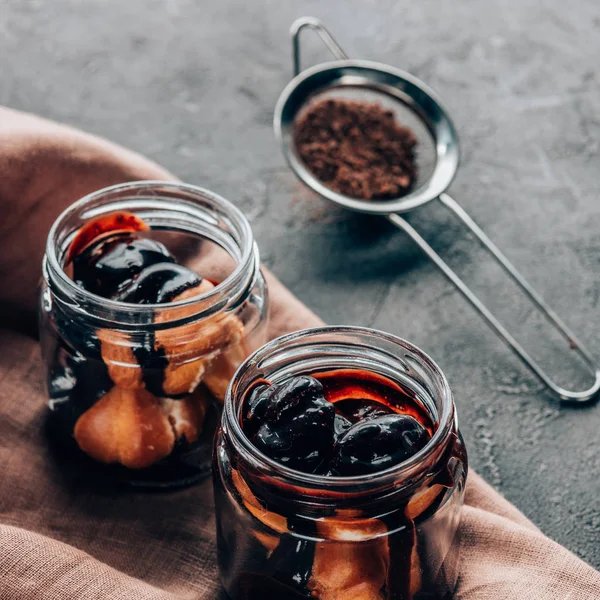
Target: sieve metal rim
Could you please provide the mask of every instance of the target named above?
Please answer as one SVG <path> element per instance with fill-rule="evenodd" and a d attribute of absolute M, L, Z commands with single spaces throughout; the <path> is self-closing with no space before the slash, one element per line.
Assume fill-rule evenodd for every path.
<path fill-rule="evenodd" d="M 324 62 L 305 69 L 291 80 L 281 93 L 275 107 L 273 125 L 276 138 L 282 147 L 284 156 L 288 164 L 297 177 L 318 194 L 351 210 L 378 215 L 408 212 L 436 199 L 448 188 L 458 169 L 460 157 L 458 135 L 453 122 L 438 95 L 420 80 L 409 73 L 382 63 L 363 60 L 348 59 Z M 398 198 L 380 201 L 362 200 L 350 197 L 332 190 L 315 177 L 296 154 L 293 141 L 293 127 L 295 118 L 311 98 L 330 89 L 345 88 L 363 88 L 392 97 L 412 110 L 431 134 L 435 147 L 435 165 L 432 173 L 423 184 L 411 192 Z"/>

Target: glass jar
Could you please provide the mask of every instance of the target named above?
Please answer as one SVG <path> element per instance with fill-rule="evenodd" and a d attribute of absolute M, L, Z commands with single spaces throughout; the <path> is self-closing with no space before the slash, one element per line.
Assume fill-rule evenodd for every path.
<path fill-rule="evenodd" d="M 233 600 L 262 598 L 375 599 L 415 600 L 451 598 L 457 580 L 459 553 L 459 525 L 467 471 L 467 455 L 458 427 L 452 394 L 446 378 L 433 361 L 418 348 L 396 337 L 370 329 L 349 327 L 327 327 L 294 333 L 274 340 L 252 355 L 237 372 L 227 393 L 221 428 L 216 435 L 213 468 L 220 574 L 225 590 Z M 241 406 L 249 389 L 262 379 L 274 384 L 292 376 L 329 372 L 336 369 L 360 369 L 395 382 L 417 399 L 435 426 L 431 439 L 420 451 L 402 463 L 376 473 L 346 477 L 307 474 L 285 467 L 262 454 L 246 437 L 241 426 Z"/>
<path fill-rule="evenodd" d="M 248 221 L 238 209 L 223 198 L 196 186 L 157 181 L 142 181 L 109 187 L 84 197 L 64 211 L 50 228 L 44 260 L 40 308 L 40 339 L 47 372 L 49 407 L 48 433 L 61 459 L 74 460 L 83 472 L 143 486 L 187 485 L 210 473 L 212 439 L 220 419 L 222 403 L 229 380 L 244 358 L 265 342 L 268 301 L 266 284 L 259 267 L 259 255 Z M 150 226 L 144 236 L 162 242 L 176 262 L 184 264 L 210 282 L 206 291 L 178 296 L 179 300 L 166 304 L 133 304 L 100 297 L 77 285 L 69 275 L 66 257 L 71 242 L 84 224 L 121 211 L 131 212 Z"/>

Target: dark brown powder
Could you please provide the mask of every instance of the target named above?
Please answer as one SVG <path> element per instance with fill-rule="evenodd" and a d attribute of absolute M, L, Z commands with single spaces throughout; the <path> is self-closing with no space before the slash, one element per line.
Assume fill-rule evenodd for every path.
<path fill-rule="evenodd" d="M 314 104 L 301 115 L 295 126 L 294 138 L 296 149 L 309 171 L 328 187 L 342 194 L 355 198 L 373 200 L 397 198 L 408 193 L 414 184 L 417 176 L 417 167 L 415 157 L 416 138 L 412 131 L 397 122 L 393 113 L 379 104 L 341 99 L 327 99 Z"/>

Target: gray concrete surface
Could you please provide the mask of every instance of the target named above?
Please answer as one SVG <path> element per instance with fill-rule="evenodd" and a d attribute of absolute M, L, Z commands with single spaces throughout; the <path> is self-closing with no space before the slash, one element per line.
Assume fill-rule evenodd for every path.
<path fill-rule="evenodd" d="M 368 325 L 398 334 L 424 348 L 439 362 L 453 386 L 472 465 L 549 535 L 598 568 L 600 564 L 600 406 L 577 409 L 559 407 L 515 357 L 500 343 L 438 271 L 422 257 L 409 240 L 380 221 L 358 217 L 329 206 L 301 187 L 286 167 L 271 131 L 272 108 L 292 72 L 287 31 L 293 18 L 308 13 L 323 18 L 350 54 L 399 66 L 426 80 L 445 100 L 454 117 L 462 139 L 463 163 L 451 191 L 599 357 L 600 351 L 599 297 L 600 228 L 600 12 L 596 0 L 398 1 L 333 0 L 329 2 L 146 0 L 0 0 L 0 103 L 74 124 L 145 153 L 187 181 L 213 189 L 238 203 L 251 220 L 265 262 L 305 302 L 329 322 Z M 431 205 L 410 217 L 437 249 L 518 332 L 518 337 L 562 383 L 583 385 L 585 378 L 566 348 L 442 207 Z M 328 56 L 315 40 L 307 40 L 306 62 L 315 62 Z"/>

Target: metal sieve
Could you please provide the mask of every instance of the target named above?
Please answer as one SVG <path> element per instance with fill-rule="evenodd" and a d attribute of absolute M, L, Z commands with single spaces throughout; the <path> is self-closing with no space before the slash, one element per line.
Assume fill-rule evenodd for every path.
<path fill-rule="evenodd" d="M 276 104 L 274 118 L 275 136 L 281 143 L 286 160 L 300 180 L 320 195 L 351 210 L 387 217 L 393 224 L 407 233 L 463 294 L 496 333 L 561 401 L 586 402 L 593 398 L 600 388 L 600 370 L 592 355 L 457 202 L 445 192 L 457 170 L 459 162 L 459 144 L 456 129 L 437 95 L 417 78 L 403 71 L 381 63 L 350 59 L 320 21 L 311 17 L 303 17 L 293 23 L 291 30 L 294 70 L 294 77 L 283 91 Z M 383 201 L 360 200 L 333 191 L 316 178 L 306 167 L 296 152 L 293 137 L 296 118 L 316 99 L 321 99 L 328 94 L 339 96 L 346 92 L 367 100 L 372 97 L 401 117 L 398 121 L 413 130 L 419 140 L 420 150 L 417 162 L 419 176 L 413 190 L 401 197 Z M 557 385 L 471 290 L 423 238 L 400 214 L 410 211 L 436 199 L 457 216 L 475 235 L 480 242 L 563 336 L 589 367 L 595 378 L 593 385 L 584 391 L 571 391 Z M 305 28 L 313 28 L 337 60 L 317 65 L 300 72 L 300 32 Z"/>

